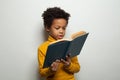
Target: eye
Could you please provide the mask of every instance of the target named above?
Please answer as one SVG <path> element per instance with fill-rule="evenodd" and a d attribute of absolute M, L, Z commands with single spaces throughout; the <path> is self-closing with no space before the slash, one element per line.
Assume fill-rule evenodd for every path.
<path fill-rule="evenodd" d="M 58 26 L 56 26 L 55 29 L 57 30 L 61 27 Z"/>
<path fill-rule="evenodd" d="M 66 30 L 66 27 L 61 28 L 64 30 Z"/>

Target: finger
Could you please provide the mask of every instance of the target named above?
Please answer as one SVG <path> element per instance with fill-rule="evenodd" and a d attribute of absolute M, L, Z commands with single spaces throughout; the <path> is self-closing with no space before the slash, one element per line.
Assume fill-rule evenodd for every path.
<path fill-rule="evenodd" d="M 58 64 L 59 60 L 58 62 L 56 60 L 54 63 L 54 66 L 52 67 L 56 68 L 57 68 L 57 67 L 59 63 Z"/>
<path fill-rule="evenodd" d="M 69 61 L 70 61 L 70 57 L 68 56 L 66 56 L 66 60 Z"/>
<path fill-rule="evenodd" d="M 60 60 L 65 64 L 66 64 L 66 61 L 63 59 Z"/>
<path fill-rule="evenodd" d="M 68 56 L 69 58 L 71 55 L 71 53 L 69 53 Z"/>
<path fill-rule="evenodd" d="M 70 64 L 70 62 L 68 61 L 66 61 L 62 59 L 61 60 L 65 66 L 69 66 Z"/>
<path fill-rule="evenodd" d="M 51 67 L 54 67 L 55 66 L 55 62 L 54 61 L 51 65 Z"/>
<path fill-rule="evenodd" d="M 53 63 L 52 62 L 51 67 L 53 67 Z"/>
<path fill-rule="evenodd" d="M 56 70 L 53 66 L 52 71 L 56 71 Z"/>
<path fill-rule="evenodd" d="M 51 66 L 51 70 L 54 71 L 55 71 L 55 67 L 56 67 L 54 62 Z"/>
<path fill-rule="evenodd" d="M 55 62 L 53 68 L 54 71 L 56 71 L 58 67 L 59 63 L 57 62 Z"/>
<path fill-rule="evenodd" d="M 55 62 L 59 63 L 61 61 L 57 59 Z"/>

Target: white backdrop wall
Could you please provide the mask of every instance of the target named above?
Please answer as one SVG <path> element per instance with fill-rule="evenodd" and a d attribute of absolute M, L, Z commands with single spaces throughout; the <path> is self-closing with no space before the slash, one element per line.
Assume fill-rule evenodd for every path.
<path fill-rule="evenodd" d="M 70 13 L 71 15 L 67 29 L 66 36 L 64 37 L 68 37 L 73 33 L 82 30 L 84 30 L 90 33 L 83 48 L 81 52 L 81 55 L 78 56 L 80 64 L 81 64 L 81 71 L 76 74 L 75 73 L 76 80 L 120 80 L 120 31 L 119 33 L 120 27 L 120 0 L 0 0 L 0 80 L 41 80 L 39 76 L 38 70 L 37 51 L 38 46 L 45 40 L 44 34 L 45 36 L 41 15 L 46 8 L 51 7 L 57 6 L 60 7 Z"/>

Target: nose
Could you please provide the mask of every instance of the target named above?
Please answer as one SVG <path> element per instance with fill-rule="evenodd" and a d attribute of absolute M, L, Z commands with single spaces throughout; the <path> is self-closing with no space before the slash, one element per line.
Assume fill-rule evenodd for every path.
<path fill-rule="evenodd" d="M 62 33 L 65 31 L 62 29 L 61 28 L 59 32 Z"/>

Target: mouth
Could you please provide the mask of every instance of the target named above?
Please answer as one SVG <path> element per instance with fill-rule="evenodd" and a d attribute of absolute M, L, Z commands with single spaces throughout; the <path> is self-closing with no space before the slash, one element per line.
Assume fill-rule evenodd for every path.
<path fill-rule="evenodd" d="M 58 35 L 58 38 L 61 39 L 65 36 L 63 35 Z"/>

